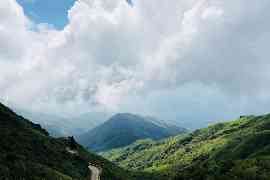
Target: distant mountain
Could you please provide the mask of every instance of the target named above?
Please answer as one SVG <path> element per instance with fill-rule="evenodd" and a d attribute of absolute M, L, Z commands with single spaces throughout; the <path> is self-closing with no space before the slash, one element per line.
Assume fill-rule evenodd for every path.
<path fill-rule="evenodd" d="M 75 126 L 76 127 L 74 123 L 68 119 L 54 115 L 45 113 L 40 113 L 28 111 L 27 110 L 15 109 L 15 112 L 20 115 L 28 119 L 30 119 L 34 121 L 34 123 L 36 123 L 40 124 L 48 131 L 51 136 L 56 137 L 72 136 L 77 130 L 75 130 Z"/>
<path fill-rule="evenodd" d="M 187 129 L 184 128 L 172 123 L 173 122 L 167 122 L 163 120 L 158 119 L 153 117 L 147 116 L 145 116 L 144 119 L 157 125 L 157 126 L 162 127 L 166 129 L 171 133 L 169 134 L 176 135 L 180 133 L 187 132 Z"/>
<path fill-rule="evenodd" d="M 78 135 L 77 136 L 87 132 L 104 123 L 111 115 L 104 112 L 90 112 L 82 114 L 69 118 L 71 119 L 84 131 L 76 132 L 78 133 L 73 135 L 76 135 Z"/>
<path fill-rule="evenodd" d="M 270 114 L 259 116 L 242 116 L 238 119 L 234 121 L 212 125 L 207 128 L 197 130 L 189 134 L 175 136 L 162 141 L 142 140 L 126 147 L 117 149 L 104 153 L 103 156 L 123 167 L 128 169 L 132 169 L 137 171 L 152 172 L 159 175 L 161 180 L 165 179 L 170 180 L 226 180 L 230 179 L 235 180 L 269 180 L 270 174 Z"/>
<path fill-rule="evenodd" d="M 102 169 L 101 179 L 106 180 L 134 180 L 136 177 L 131 177 L 131 173 L 120 168 L 99 156 L 90 153 L 74 141 L 73 137 L 67 138 L 58 138 L 58 139 L 50 137 L 47 131 L 45 130 L 38 124 L 33 123 L 16 114 L 8 108 L 0 103 L 0 179 L 15 180 L 25 179 L 30 180 L 37 180 L 41 179 L 48 180 L 73 180 L 71 179 L 89 180 L 91 175 L 88 166 L 90 163 Z M 145 178 L 137 178 L 141 180 Z"/>
<path fill-rule="evenodd" d="M 35 123 L 41 124 L 50 134 L 51 136 L 56 137 L 73 136 L 77 136 L 87 132 L 88 131 L 96 127 L 104 122 L 104 120 L 110 116 L 105 113 L 102 113 L 92 112 L 79 115 L 72 117 L 61 117 L 56 115 L 45 113 L 32 112 L 27 110 L 17 109 L 15 109 L 16 113 L 25 117 L 29 119 L 33 119 Z"/>
<path fill-rule="evenodd" d="M 117 114 L 112 117 L 107 121 L 101 125 L 90 131 L 78 137 L 77 138 L 80 143 L 86 147 L 93 151 L 104 151 L 128 145 L 140 139 L 151 138 L 149 139 L 157 140 L 178 134 L 186 132 L 186 130 L 172 125 L 167 125 L 158 121 L 153 118 L 145 118 L 141 116 L 125 113 L 121 114 Z"/>

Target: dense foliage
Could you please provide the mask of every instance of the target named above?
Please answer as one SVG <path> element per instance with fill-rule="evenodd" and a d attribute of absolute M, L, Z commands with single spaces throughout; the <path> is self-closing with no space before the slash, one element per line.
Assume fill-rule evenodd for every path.
<path fill-rule="evenodd" d="M 137 140 L 141 139 L 150 138 L 156 140 L 182 133 L 186 131 L 185 129 L 171 125 L 168 125 L 164 123 L 162 124 L 159 122 L 154 120 L 153 118 L 143 117 L 136 115 L 126 113 L 122 114 L 118 114 L 112 117 L 106 122 L 85 134 L 79 137 L 78 136 L 78 141 L 85 146 L 90 149 L 96 151 L 103 151 L 125 146 L 131 144 Z"/>
<path fill-rule="evenodd" d="M 241 180 L 269 180 L 270 176 L 270 115 L 262 116 L 244 116 L 235 121 L 213 125 L 207 128 L 198 130 L 192 133 L 178 136 L 161 141 L 155 142 L 151 140 L 147 140 L 139 141 L 129 146 L 120 149 L 116 149 L 103 154 L 104 156 L 125 168 L 139 171 L 150 172 L 159 175 L 159 179 L 178 180 Z"/>
<path fill-rule="evenodd" d="M 79 145 L 75 141 L 73 138 L 59 138 L 57 139 L 50 137 L 48 133 L 38 125 L 31 122 L 17 115 L 5 106 L 0 103 L 0 180 L 17 180 L 21 179 L 34 180 L 54 180 L 89 179 L 90 172 L 88 168 L 89 161 L 90 162 L 102 168 L 102 175 L 101 179 L 110 180 L 123 180 L 132 179 L 130 173 L 127 173 L 120 168 L 106 160 L 85 150 Z"/>

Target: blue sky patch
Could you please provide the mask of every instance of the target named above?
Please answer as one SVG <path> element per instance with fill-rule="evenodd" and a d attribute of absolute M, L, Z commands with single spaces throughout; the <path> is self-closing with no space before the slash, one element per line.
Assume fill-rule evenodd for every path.
<path fill-rule="evenodd" d="M 68 22 L 67 14 L 69 9 L 74 5 L 75 0 L 17 0 L 17 1 L 24 9 L 25 14 L 36 23 L 46 23 L 52 25 L 56 28 L 59 29 L 63 29 Z"/>
<path fill-rule="evenodd" d="M 126 0 L 129 5 L 133 7 L 134 5 L 132 0 Z"/>

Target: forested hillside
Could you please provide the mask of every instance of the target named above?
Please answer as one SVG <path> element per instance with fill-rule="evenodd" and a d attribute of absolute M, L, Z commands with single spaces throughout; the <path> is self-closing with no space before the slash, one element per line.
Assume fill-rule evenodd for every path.
<path fill-rule="evenodd" d="M 110 162 L 94 154 L 88 152 L 75 142 L 73 138 L 59 138 L 57 139 L 50 137 L 46 130 L 42 129 L 40 125 L 31 122 L 17 115 L 8 108 L 1 104 L 0 105 L 0 179 L 9 180 L 18 180 L 22 179 L 33 180 L 69 180 L 73 179 L 88 180 L 90 175 L 90 172 L 88 168 L 89 162 L 103 169 L 102 170 L 101 180 L 122 180 L 133 179 L 130 174 Z"/>
<path fill-rule="evenodd" d="M 197 130 L 191 134 L 181 135 L 162 141 L 155 142 L 150 140 L 139 141 L 122 149 L 118 149 L 102 154 L 106 157 L 125 168 L 149 172 L 153 172 L 160 175 L 160 179 L 199 180 L 252 180 L 269 180 L 270 174 L 270 115 L 264 115 L 262 116 L 244 116 L 235 121 L 213 125 L 207 128 Z"/>

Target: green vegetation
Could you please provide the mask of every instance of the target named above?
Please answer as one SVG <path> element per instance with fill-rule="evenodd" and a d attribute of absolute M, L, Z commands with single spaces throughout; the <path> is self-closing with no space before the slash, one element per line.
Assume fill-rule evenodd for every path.
<path fill-rule="evenodd" d="M 101 179 L 106 180 L 123 180 L 132 179 L 132 174 L 127 172 L 97 155 L 90 153 L 75 142 L 73 138 L 59 138 L 57 139 L 50 137 L 48 133 L 37 124 L 35 124 L 17 115 L 5 106 L 0 103 L 0 180 L 17 180 L 21 179 L 34 180 L 72 180 L 70 179 L 84 180 L 89 179 L 90 173 L 88 166 L 89 162 L 90 162 L 102 168 L 102 175 Z"/>
<path fill-rule="evenodd" d="M 270 174 L 270 115 L 262 116 L 246 116 L 232 122 L 216 124 L 204 129 L 196 130 L 195 132 L 170 138 L 166 140 L 155 142 L 151 140 L 147 140 L 139 141 L 129 146 L 104 153 L 102 155 L 123 167 L 129 169 L 151 173 L 158 175 L 159 179 L 178 180 L 242 180 L 269 180 Z"/>

